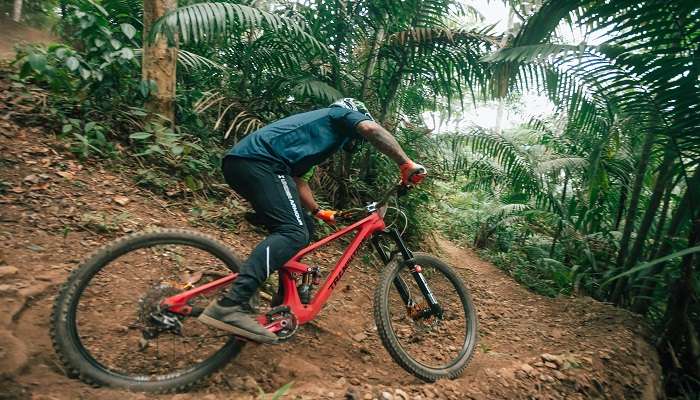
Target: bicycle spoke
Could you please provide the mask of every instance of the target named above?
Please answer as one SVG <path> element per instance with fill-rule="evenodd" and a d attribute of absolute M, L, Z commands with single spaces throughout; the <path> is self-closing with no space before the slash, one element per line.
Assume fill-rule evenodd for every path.
<path fill-rule="evenodd" d="M 449 279 L 438 270 L 422 265 L 422 280 L 406 266 L 400 270 L 394 282 L 401 280 L 410 296 L 408 303 L 404 300 L 398 285 L 394 285 L 389 294 L 389 309 L 392 328 L 402 349 L 417 362 L 431 368 L 444 368 L 458 359 L 467 340 L 468 328 L 468 318 L 461 306 L 462 302 Z M 429 293 L 442 309 L 441 315 L 431 310 Z M 425 291 L 424 283 L 430 291 Z"/>
<path fill-rule="evenodd" d="M 93 358 L 107 369 L 126 375 L 148 375 L 169 374 L 176 370 L 189 368 L 200 360 L 205 359 L 228 342 L 229 335 L 214 331 L 198 322 L 195 318 L 181 318 L 181 333 L 171 332 L 159 326 L 149 317 L 150 313 L 159 312 L 160 301 L 164 298 L 180 292 L 186 283 L 182 278 L 198 271 L 218 272 L 219 276 L 227 275 L 228 270 L 218 259 L 197 249 L 180 245 L 160 245 L 137 250 L 115 260 L 100 271 L 92 280 L 86 289 L 78 305 L 76 323 L 83 345 Z M 201 297 L 193 300 L 199 306 L 205 306 L 212 297 Z M 155 338 L 145 339 L 149 334 L 155 334 Z"/>

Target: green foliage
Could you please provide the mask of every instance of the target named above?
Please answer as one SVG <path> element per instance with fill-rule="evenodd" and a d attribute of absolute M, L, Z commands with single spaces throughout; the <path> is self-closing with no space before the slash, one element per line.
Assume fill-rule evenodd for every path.
<path fill-rule="evenodd" d="M 146 121 L 142 102 L 156 91 L 153 82 L 140 80 L 141 34 L 141 22 L 133 17 L 141 12 L 141 4 L 117 1 L 94 2 L 87 0 L 68 5 L 60 26 L 66 44 L 53 44 L 46 47 L 32 46 L 21 49 L 15 62 L 19 69 L 19 79 L 24 82 L 33 82 L 51 91 L 52 109 L 61 126 L 60 135 L 71 142 L 71 150 L 82 158 L 93 156 L 116 156 L 119 148 L 130 148 L 138 159 L 146 159 L 164 174 L 146 169 L 141 180 L 144 184 L 157 190 L 173 186 L 170 176 L 180 176 L 188 189 L 193 192 L 200 191 L 212 180 L 212 175 L 218 168 L 220 146 L 208 144 L 208 135 L 201 139 L 187 132 L 187 127 L 168 128 L 157 121 Z M 218 63 L 182 49 L 180 60 L 184 69 L 190 71 L 206 68 L 222 69 Z M 203 149 L 202 144 L 207 144 L 208 152 Z"/>
<path fill-rule="evenodd" d="M 100 155 L 113 155 L 115 151 L 115 146 L 106 138 L 106 128 L 98 123 L 93 121 L 83 124 L 82 121 L 74 118 L 68 118 L 64 123 L 61 132 L 64 136 L 70 135 L 75 139 L 71 147 L 71 151 L 82 158 L 86 158 L 96 153 Z"/>
<path fill-rule="evenodd" d="M 204 150 L 198 145 L 190 140 L 177 129 L 170 128 L 157 121 L 150 121 L 145 124 L 143 131 L 135 132 L 129 135 L 129 138 L 133 140 L 137 151 L 136 156 L 153 156 L 160 157 L 166 162 L 173 167 L 180 168 L 184 166 L 183 161 L 190 157 L 195 152 Z"/>
<path fill-rule="evenodd" d="M 547 95 L 559 112 L 553 121 L 532 121 L 531 128 L 542 133 L 539 140 L 527 142 L 528 149 L 539 145 L 563 155 L 560 160 L 528 162 L 521 147 L 479 133 L 472 151 L 488 158 L 470 164 L 480 171 L 471 174 L 471 185 L 496 196 L 511 192 L 524 194 L 534 209 L 522 215 L 530 239 L 512 249 L 529 255 L 526 268 L 516 266 L 510 269 L 525 271 L 519 279 L 550 279 L 553 287 L 564 287 L 572 281 L 574 289 L 648 315 L 658 330 L 662 361 L 668 369 L 671 390 L 697 391 L 700 374 L 696 361 L 700 355 L 696 345 L 699 324 L 696 274 L 697 256 L 694 251 L 700 238 L 697 227 L 699 115 L 691 111 L 700 107 L 699 25 L 700 7 L 697 2 L 566 0 L 549 0 L 527 20 L 509 45 L 482 60 L 491 62 L 497 95 L 538 90 Z M 556 28 L 567 24 L 582 27 L 590 37 L 600 35 L 601 45 L 567 44 L 555 35 Z M 549 239 L 550 246 L 543 255 L 527 244 L 537 236 Z M 539 291 L 547 291 L 540 285 L 527 284 Z"/>
<path fill-rule="evenodd" d="M 297 35 L 303 40 L 308 42 L 314 47 L 320 49 L 324 47 L 318 40 L 308 33 L 303 25 L 289 18 L 283 18 L 257 8 L 240 4 L 220 2 L 208 2 L 188 5 L 179 8 L 168 13 L 161 19 L 154 24 L 149 40 L 153 40 L 158 33 L 165 34 L 170 43 L 174 44 L 176 36 L 185 43 L 202 41 L 235 31 L 240 27 L 269 29 L 274 30 L 281 30 L 288 34 Z"/>
<path fill-rule="evenodd" d="M 138 95 L 140 65 L 135 56 L 139 38 L 137 29 L 128 22 L 112 19 L 100 5 L 87 1 L 79 1 L 67 6 L 61 25 L 67 44 L 53 44 L 46 46 L 29 46 L 19 49 L 15 63 L 19 68 L 19 81 L 32 82 L 48 89 L 52 95 L 49 100 L 53 117 L 59 121 L 60 134 L 72 143 L 71 150 L 82 157 L 95 155 L 114 156 L 117 147 L 114 141 L 115 132 L 127 126 L 138 124 L 138 116 L 133 115 L 130 105 L 140 105 L 139 100 L 144 98 Z"/>
<path fill-rule="evenodd" d="M 136 157 L 145 158 L 146 162 L 156 165 L 161 165 L 165 168 L 176 171 L 182 178 L 187 188 L 194 193 L 204 188 L 205 180 L 212 171 L 213 167 L 208 161 L 204 150 L 197 142 L 196 138 L 183 132 L 178 128 L 173 129 L 164 125 L 159 121 L 149 121 L 144 125 L 143 130 L 132 133 L 128 136 L 133 142 Z"/>

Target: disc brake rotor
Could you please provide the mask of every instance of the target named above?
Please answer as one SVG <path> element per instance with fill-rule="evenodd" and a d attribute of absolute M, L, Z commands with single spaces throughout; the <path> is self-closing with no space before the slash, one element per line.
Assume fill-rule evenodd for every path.
<path fill-rule="evenodd" d="M 407 313 L 409 317 L 419 329 L 429 329 L 435 326 L 440 320 L 434 316 L 430 307 L 426 302 L 421 302 L 419 303 L 414 303 L 413 305 L 407 306 Z"/>

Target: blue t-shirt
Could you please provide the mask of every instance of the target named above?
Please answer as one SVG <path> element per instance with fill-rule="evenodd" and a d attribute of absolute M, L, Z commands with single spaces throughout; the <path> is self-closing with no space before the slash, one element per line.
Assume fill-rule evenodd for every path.
<path fill-rule="evenodd" d="M 265 161 L 280 162 L 289 167 L 291 176 L 301 176 L 313 166 L 322 162 L 343 146 L 348 141 L 359 137 L 355 126 L 360 122 L 371 119 L 362 113 L 339 107 L 331 107 L 293 115 L 272 123 L 246 136 L 227 152 L 227 156 Z"/>

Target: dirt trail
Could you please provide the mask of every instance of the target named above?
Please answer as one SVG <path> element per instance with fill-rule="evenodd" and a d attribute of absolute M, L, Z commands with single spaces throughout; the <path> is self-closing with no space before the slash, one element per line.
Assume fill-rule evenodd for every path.
<path fill-rule="evenodd" d="M 59 38 L 43 30 L 34 28 L 12 21 L 11 19 L 0 16 L 0 59 L 5 59 L 9 60 L 14 59 L 15 55 L 14 46 L 23 44 L 46 43 L 56 42 Z"/>
<path fill-rule="evenodd" d="M 461 379 L 425 384 L 396 366 L 381 345 L 372 318 L 371 299 L 378 274 L 375 267 L 356 260 L 318 321 L 303 327 L 290 342 L 272 347 L 247 345 L 240 357 L 191 392 L 172 396 L 152 396 L 103 388 L 93 388 L 66 377 L 52 350 L 48 333 L 50 309 L 57 286 L 89 251 L 122 234 L 155 226 L 196 227 L 230 244 L 239 254 L 246 254 L 261 235 L 238 218 L 238 227 L 227 230 L 201 225 L 191 212 L 192 198 L 164 199 L 133 184 L 134 171 L 113 164 L 110 171 L 95 163 L 79 163 L 43 128 L 16 125 L 18 100 L 7 94 L 8 83 L 0 79 L 0 152 L 0 292 L 4 305 L 0 318 L 0 399 L 142 399 L 154 397 L 180 399 L 254 399 L 261 389 L 269 393 L 290 381 L 295 383 L 287 398 L 418 399 L 575 399 L 579 398 L 652 399 L 660 395 L 660 371 L 654 350 L 645 340 L 646 331 L 639 319 L 623 311 L 586 298 L 545 298 L 529 292 L 472 252 L 440 239 L 441 256 L 457 269 L 470 287 L 478 312 L 480 339 L 476 355 Z M 339 248 L 329 248 L 327 257 L 338 254 Z"/>

